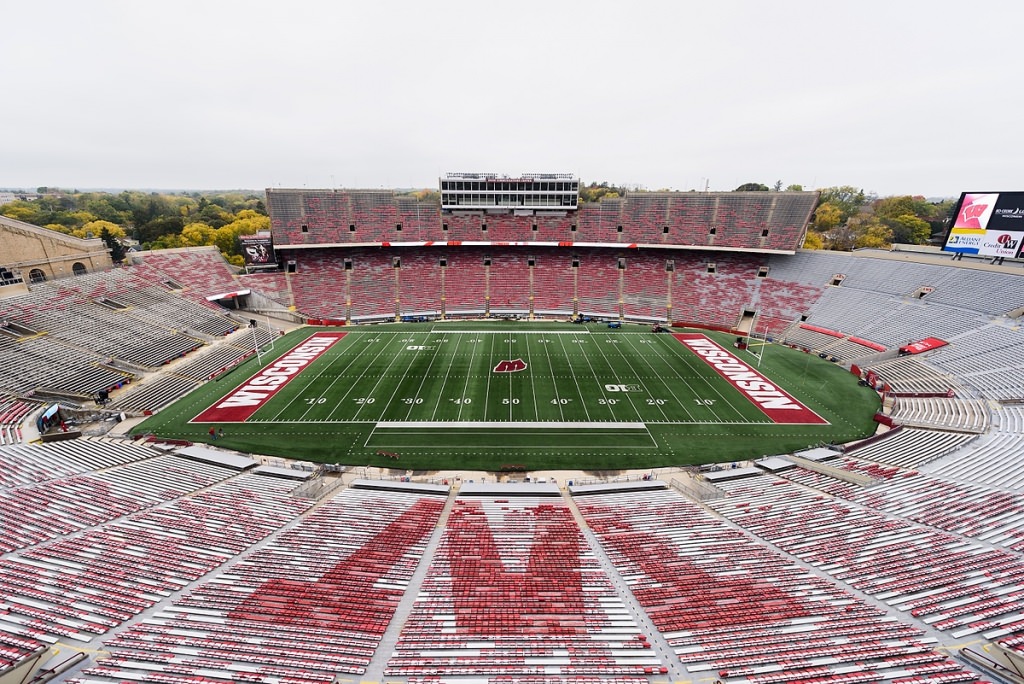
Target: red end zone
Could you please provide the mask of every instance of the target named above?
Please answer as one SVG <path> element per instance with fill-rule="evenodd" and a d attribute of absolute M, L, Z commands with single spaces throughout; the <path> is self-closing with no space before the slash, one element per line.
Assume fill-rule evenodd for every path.
<path fill-rule="evenodd" d="M 331 333 L 316 333 L 299 345 L 256 373 L 241 385 L 190 421 L 194 423 L 227 422 L 243 422 L 268 401 L 296 375 L 335 343 L 348 334 L 344 332 Z"/>
<path fill-rule="evenodd" d="M 804 405 L 725 349 L 702 334 L 690 333 L 677 333 L 672 335 L 702 359 L 774 422 L 784 424 L 829 424 L 826 420 Z"/>

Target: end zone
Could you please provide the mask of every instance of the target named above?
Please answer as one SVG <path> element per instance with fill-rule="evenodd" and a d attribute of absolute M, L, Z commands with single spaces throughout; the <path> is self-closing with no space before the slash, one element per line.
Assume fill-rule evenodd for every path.
<path fill-rule="evenodd" d="M 233 423 L 244 422 L 269 400 L 296 375 L 335 343 L 348 334 L 344 332 L 323 332 L 312 335 L 302 343 L 257 372 L 233 391 L 190 421 L 190 423 L 209 423 L 216 422 Z"/>
<path fill-rule="evenodd" d="M 784 424 L 799 424 L 828 425 L 828 421 L 820 416 L 719 345 L 704 335 L 697 333 L 676 333 L 672 336 L 685 345 L 718 373 L 724 379 L 775 423 Z"/>

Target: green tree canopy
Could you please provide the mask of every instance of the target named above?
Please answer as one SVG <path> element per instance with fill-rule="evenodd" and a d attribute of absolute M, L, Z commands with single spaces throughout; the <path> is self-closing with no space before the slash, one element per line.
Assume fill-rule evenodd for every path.
<path fill-rule="evenodd" d="M 819 204 L 829 203 L 839 209 L 841 216 L 840 223 L 846 222 L 851 217 L 858 213 L 862 207 L 867 204 L 868 198 L 863 189 L 858 189 L 852 186 L 836 186 L 822 189 L 819 200 Z"/>

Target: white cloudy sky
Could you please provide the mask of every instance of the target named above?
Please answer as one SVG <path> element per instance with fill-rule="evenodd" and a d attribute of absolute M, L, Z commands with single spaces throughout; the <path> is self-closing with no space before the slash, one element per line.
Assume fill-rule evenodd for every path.
<path fill-rule="evenodd" d="M 850 184 L 878 193 L 950 196 L 966 189 L 1024 190 L 1024 57 L 1021 50 L 1024 4 L 1016 0 L 748 1 L 571 2 L 524 0 L 513 2 L 284 0 L 0 1 L 0 187 L 227 188 L 304 187 L 434 187 L 444 171 L 573 172 L 583 179 L 658 188 L 730 190 L 745 181 L 799 183 L 808 188 Z"/>

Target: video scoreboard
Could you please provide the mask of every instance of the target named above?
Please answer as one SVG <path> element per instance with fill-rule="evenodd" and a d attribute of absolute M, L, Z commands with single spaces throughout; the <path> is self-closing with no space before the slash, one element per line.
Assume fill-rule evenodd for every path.
<path fill-rule="evenodd" d="M 1021 258 L 1024 241 L 1024 192 L 964 192 L 956 206 L 956 213 L 943 247 L 944 251 L 1004 258 Z"/>

